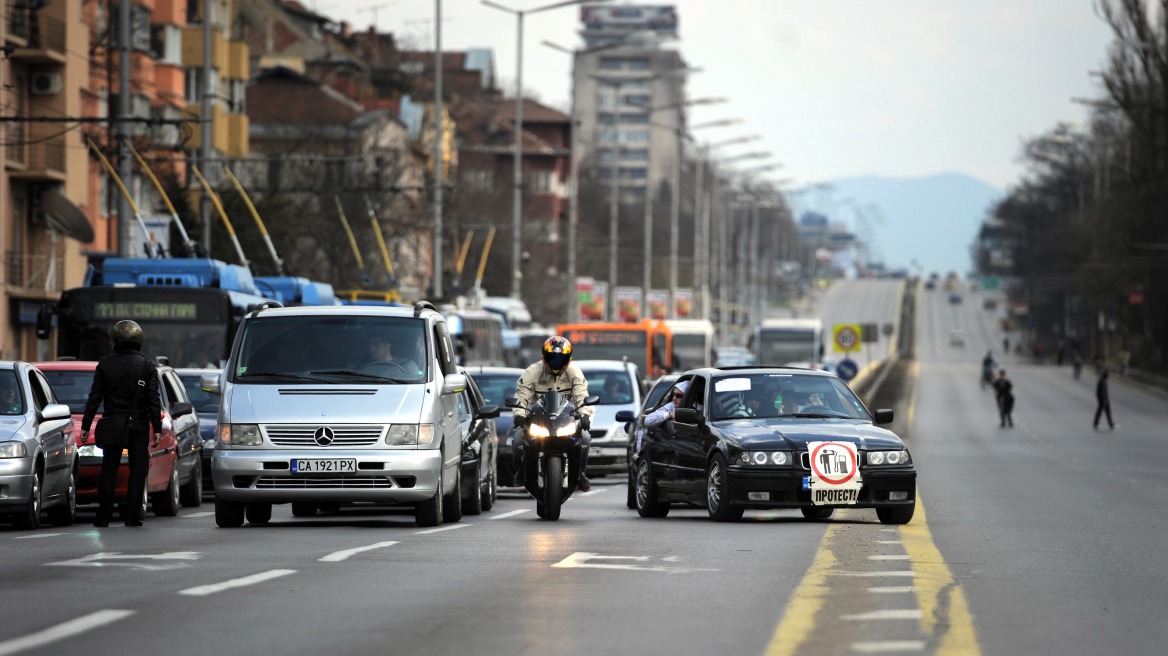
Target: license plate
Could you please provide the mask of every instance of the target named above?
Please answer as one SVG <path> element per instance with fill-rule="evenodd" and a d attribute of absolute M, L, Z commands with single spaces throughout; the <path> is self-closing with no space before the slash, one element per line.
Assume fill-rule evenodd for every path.
<path fill-rule="evenodd" d="M 356 459 L 302 459 L 300 460 L 292 460 L 290 464 L 292 473 L 352 473 L 356 471 Z"/>
<path fill-rule="evenodd" d="M 806 491 L 811 489 L 810 482 L 810 476 L 804 476 L 802 480 L 802 490 Z"/>

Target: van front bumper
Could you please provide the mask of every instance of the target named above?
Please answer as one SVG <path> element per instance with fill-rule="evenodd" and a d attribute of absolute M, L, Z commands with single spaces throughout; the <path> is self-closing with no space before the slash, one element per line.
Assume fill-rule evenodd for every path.
<path fill-rule="evenodd" d="M 296 501 L 337 502 L 353 501 L 403 503 L 416 503 L 433 498 L 438 489 L 442 460 L 441 450 L 351 450 L 329 449 L 327 454 L 315 450 L 229 449 L 215 449 L 211 462 L 215 496 L 228 501 L 243 502 L 287 503 Z M 292 473 L 290 461 L 301 459 L 350 459 L 356 459 L 356 471 L 351 473 Z"/>

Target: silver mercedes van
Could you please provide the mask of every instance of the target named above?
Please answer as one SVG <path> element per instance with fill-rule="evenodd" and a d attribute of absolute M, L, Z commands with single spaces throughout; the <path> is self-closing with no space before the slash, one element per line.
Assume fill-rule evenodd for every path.
<path fill-rule="evenodd" d="M 346 502 L 374 502 L 412 506 L 420 527 L 461 520 L 459 394 L 466 385 L 465 375 L 458 373 L 445 318 L 430 303 L 423 301 L 410 307 L 331 306 L 265 307 L 246 314 L 237 332 L 230 357 L 221 374 L 209 374 L 201 382 L 205 390 L 221 395 L 212 468 L 217 526 L 238 527 L 246 521 L 261 524 L 271 520 L 273 504 L 291 504 L 293 516 L 306 517 Z"/>

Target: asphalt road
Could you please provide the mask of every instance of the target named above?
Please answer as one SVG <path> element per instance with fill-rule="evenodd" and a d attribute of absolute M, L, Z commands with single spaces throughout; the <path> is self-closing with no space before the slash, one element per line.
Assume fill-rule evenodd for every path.
<path fill-rule="evenodd" d="M 293 518 L 288 506 L 276 506 L 271 525 L 215 529 L 210 503 L 172 518 L 149 518 L 144 528 L 91 528 L 92 511 L 81 513 L 78 526 L 19 532 L 0 524 L 0 654 L 468 654 L 826 654 L 883 653 L 1054 654 L 1159 653 L 1168 641 L 1168 566 L 1163 447 L 1168 401 L 1117 381 L 1111 386 L 1118 431 L 1092 431 L 1094 380 L 1088 372 L 1076 382 L 1068 369 L 1003 360 L 1016 389 L 1015 429 L 1000 429 L 990 394 L 977 386 L 980 357 L 1002 337 L 975 294 L 958 307 L 922 291 L 919 318 L 919 382 L 897 412 L 909 415 L 907 436 L 919 474 L 919 513 L 906 527 L 883 527 L 871 511 L 838 512 L 831 521 L 807 521 L 797 512 L 749 512 L 739 524 L 714 524 L 702 509 L 676 508 L 664 519 L 643 519 L 625 507 L 624 477 L 596 479 L 591 493 L 570 498 L 558 523 L 536 519 L 533 501 L 505 492 L 491 512 L 433 529 L 418 529 L 410 513 L 360 507 L 310 519 Z M 873 289 L 841 284 L 826 293 L 824 307 L 847 307 L 873 295 Z M 965 348 L 949 347 L 948 332 L 956 324 L 970 339 Z"/>

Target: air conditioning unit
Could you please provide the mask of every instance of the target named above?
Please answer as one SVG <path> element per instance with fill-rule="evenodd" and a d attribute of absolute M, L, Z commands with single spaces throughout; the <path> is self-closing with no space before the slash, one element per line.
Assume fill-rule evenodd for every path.
<path fill-rule="evenodd" d="M 62 89 L 62 75 L 58 72 L 33 72 L 30 79 L 31 85 L 31 93 L 38 95 L 54 95 L 60 93 Z"/>

